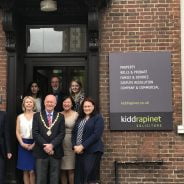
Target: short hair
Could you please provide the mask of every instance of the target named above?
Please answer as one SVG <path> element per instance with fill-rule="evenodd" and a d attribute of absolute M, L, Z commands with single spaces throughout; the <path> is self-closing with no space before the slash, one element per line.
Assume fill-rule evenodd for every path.
<path fill-rule="evenodd" d="M 24 113 L 26 109 L 25 108 L 25 102 L 28 98 L 29 99 L 33 102 L 33 111 L 37 110 L 36 109 L 36 103 L 33 97 L 29 96 L 25 96 L 23 99 L 22 106 L 22 110 Z"/>
<path fill-rule="evenodd" d="M 49 93 L 49 94 L 46 95 L 44 101 L 44 105 L 45 103 L 47 98 L 52 97 L 53 98 L 55 103 L 57 103 L 56 96 L 54 96 L 54 95 Z"/>
<path fill-rule="evenodd" d="M 57 78 L 59 81 L 60 82 L 61 81 L 59 76 L 55 74 L 56 75 L 52 75 L 50 79 L 51 82 L 53 78 Z"/>
<path fill-rule="evenodd" d="M 74 99 L 70 96 L 65 96 L 62 101 L 62 105 L 63 107 L 63 102 L 67 99 L 69 98 L 71 100 L 72 104 L 72 108 L 70 109 L 74 110 L 75 106 L 75 104 Z"/>

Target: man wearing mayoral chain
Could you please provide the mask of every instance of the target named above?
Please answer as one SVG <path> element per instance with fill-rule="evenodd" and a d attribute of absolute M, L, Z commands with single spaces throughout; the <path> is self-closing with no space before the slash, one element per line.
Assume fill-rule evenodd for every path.
<path fill-rule="evenodd" d="M 35 141 L 35 146 L 33 150 L 33 153 L 36 158 L 36 184 L 49 184 L 53 183 L 55 184 L 59 183 L 60 167 L 60 162 L 61 158 L 64 154 L 63 151 L 62 142 L 64 138 L 65 134 L 65 127 L 64 116 L 60 113 L 54 111 L 54 109 L 56 105 L 56 97 L 53 95 L 47 95 L 45 98 L 44 102 L 45 110 L 41 112 L 38 112 L 34 115 L 33 120 L 33 138 Z"/>

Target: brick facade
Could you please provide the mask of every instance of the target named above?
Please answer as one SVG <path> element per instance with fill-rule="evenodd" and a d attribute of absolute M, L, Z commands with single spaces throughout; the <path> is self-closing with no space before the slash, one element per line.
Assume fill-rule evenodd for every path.
<path fill-rule="evenodd" d="M 5 47 L 5 35 L 2 28 L 2 14 L 0 9 L 0 110 L 5 110 L 6 108 L 6 83 L 7 71 L 6 67 L 7 69 L 7 57 Z"/>
<path fill-rule="evenodd" d="M 184 136 L 176 134 L 177 125 L 181 124 L 181 79 L 180 46 L 180 0 L 112 0 L 110 5 L 100 13 L 100 93 L 100 97 L 101 111 L 105 118 L 105 131 L 104 135 L 105 151 L 103 158 L 101 174 L 102 183 L 107 184 L 111 184 L 115 182 L 114 173 L 114 160 L 125 162 L 125 161 L 144 160 L 153 161 L 163 159 L 164 161 L 163 165 L 156 165 L 152 164 L 138 165 L 132 164 L 125 167 L 119 165 L 119 183 L 128 184 L 147 184 L 160 183 L 169 184 L 184 183 Z M 140 131 L 109 131 L 109 85 L 108 62 L 108 57 L 109 53 L 114 51 L 126 52 L 133 51 L 167 51 L 171 52 L 172 62 L 173 111 L 173 131 L 165 131 L 157 132 L 152 131 L 148 132 Z"/>
<path fill-rule="evenodd" d="M 164 161 L 163 165 L 129 165 L 126 167 L 119 166 L 119 183 L 126 184 L 169 184 L 184 183 L 184 136 L 176 134 L 177 125 L 181 124 L 181 74 L 180 51 L 180 0 L 111 0 L 110 4 L 100 12 L 100 108 L 105 120 L 105 129 L 103 138 L 105 145 L 105 150 L 101 167 L 101 179 L 103 184 L 113 184 L 115 180 L 114 175 L 114 160 L 121 161 L 146 160 L 153 161 L 163 159 Z M 146 131 L 109 131 L 109 84 L 108 61 L 109 53 L 114 51 L 128 52 L 131 51 L 170 51 L 172 55 L 172 75 L 173 97 L 173 131 Z M 2 16 L 0 13 L 0 94 L 3 98 L 3 102 L 0 106 L 0 109 L 5 109 L 6 105 L 6 78 L 7 58 L 5 48 L 5 36 L 2 27 Z"/>

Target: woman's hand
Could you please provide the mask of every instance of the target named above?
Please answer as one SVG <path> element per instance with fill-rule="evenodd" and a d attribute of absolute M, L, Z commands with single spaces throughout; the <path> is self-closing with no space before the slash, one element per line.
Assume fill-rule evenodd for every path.
<path fill-rule="evenodd" d="M 21 143 L 21 145 L 24 149 L 29 150 L 30 150 L 30 148 L 31 144 Z"/>
<path fill-rule="evenodd" d="M 31 144 L 30 144 L 28 148 L 30 150 L 32 150 L 35 145 L 35 143 Z"/>
<path fill-rule="evenodd" d="M 75 146 L 74 147 L 74 152 L 77 154 L 82 154 L 84 150 L 84 148 L 82 144 Z"/>

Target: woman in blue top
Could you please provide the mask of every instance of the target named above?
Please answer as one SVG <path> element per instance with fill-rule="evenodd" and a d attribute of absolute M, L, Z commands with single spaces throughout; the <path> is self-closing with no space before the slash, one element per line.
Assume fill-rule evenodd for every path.
<path fill-rule="evenodd" d="M 75 184 L 94 183 L 98 183 L 99 181 L 100 165 L 101 157 L 103 153 L 103 145 L 102 140 L 101 140 L 104 128 L 104 121 L 101 115 L 97 113 L 95 104 L 92 98 L 85 98 L 82 103 L 81 106 L 81 111 L 79 115 L 78 119 L 73 129 L 72 134 L 72 143 L 73 149 L 76 154 L 75 173 Z"/>

